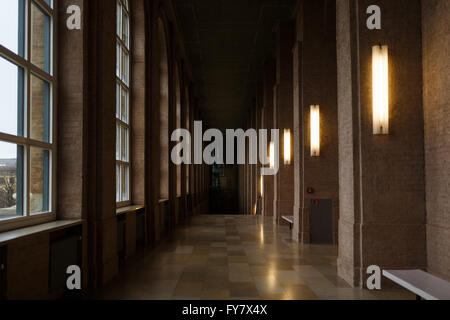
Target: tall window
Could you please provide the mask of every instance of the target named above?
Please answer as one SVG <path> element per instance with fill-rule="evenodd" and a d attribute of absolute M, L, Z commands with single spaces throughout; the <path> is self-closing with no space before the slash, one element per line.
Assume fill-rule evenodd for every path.
<path fill-rule="evenodd" d="M 53 34 L 55 9 L 51 0 L 1 0 L 0 5 L 0 168 L 0 224 L 23 224 L 52 219 L 54 206 L 53 185 L 55 170 L 54 159 L 56 147 L 53 131 L 55 101 L 53 95 L 55 83 L 53 72 L 54 51 Z"/>
<path fill-rule="evenodd" d="M 130 41 L 129 18 L 129 7 L 128 0 L 117 0 L 117 37 L 116 90 L 116 201 L 119 206 L 126 205 L 130 203 L 130 116 Z"/>

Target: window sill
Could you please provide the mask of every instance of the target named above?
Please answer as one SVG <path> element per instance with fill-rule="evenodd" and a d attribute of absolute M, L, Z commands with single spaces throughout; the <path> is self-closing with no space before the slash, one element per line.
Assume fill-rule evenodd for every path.
<path fill-rule="evenodd" d="M 128 206 L 116 209 L 116 215 L 118 216 L 131 213 L 135 213 L 140 210 L 145 209 L 145 206 L 143 205 L 131 205 L 133 206 Z"/>
<path fill-rule="evenodd" d="M 43 224 L 35 225 L 33 226 L 0 233 L 0 245 L 4 245 L 11 242 L 24 238 L 37 235 L 43 233 L 51 232 L 69 228 L 75 226 L 82 224 L 82 220 L 58 220 L 60 221 L 55 221 Z"/>

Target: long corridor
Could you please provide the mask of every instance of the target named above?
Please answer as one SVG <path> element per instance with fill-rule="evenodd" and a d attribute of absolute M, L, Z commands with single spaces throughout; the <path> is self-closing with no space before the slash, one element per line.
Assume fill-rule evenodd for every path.
<path fill-rule="evenodd" d="M 104 289 L 99 298 L 104 299 L 135 299 L 226 300 L 254 299 L 275 300 L 360 299 L 415 299 L 414 295 L 402 290 L 393 289 L 374 292 L 352 288 L 337 276 L 336 263 L 337 247 L 314 245 L 302 246 L 292 241 L 289 228 L 284 226 L 274 226 L 271 218 L 247 216 L 203 216 L 195 216 L 189 224 L 180 228 L 174 238 L 164 242 L 155 250 L 140 254 L 127 267 L 118 280 Z"/>

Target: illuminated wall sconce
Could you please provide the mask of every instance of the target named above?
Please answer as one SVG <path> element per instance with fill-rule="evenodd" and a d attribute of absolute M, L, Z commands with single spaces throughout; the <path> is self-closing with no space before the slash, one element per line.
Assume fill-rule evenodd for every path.
<path fill-rule="evenodd" d="M 377 45 L 372 48 L 372 70 L 373 110 L 373 134 L 377 135 L 380 134 L 389 134 L 389 69 L 388 46 L 383 46 Z"/>
<path fill-rule="evenodd" d="M 270 168 L 273 169 L 274 169 L 275 165 L 275 147 L 274 142 L 271 142 L 269 148 L 269 158 Z"/>
<path fill-rule="evenodd" d="M 260 179 L 260 194 L 262 198 L 264 194 L 264 186 L 263 177 L 261 174 Z"/>
<path fill-rule="evenodd" d="M 310 145 L 311 143 L 311 156 L 314 157 L 319 157 L 320 155 L 320 106 L 318 105 L 311 105 L 310 118 L 310 127 L 311 131 L 310 136 L 311 140 Z"/>
<path fill-rule="evenodd" d="M 286 165 L 290 165 L 291 163 L 291 132 L 289 129 L 285 129 L 284 132 L 284 164 Z"/>
<path fill-rule="evenodd" d="M 253 211 L 253 212 L 254 217 L 257 213 L 257 204 L 254 204 Z"/>

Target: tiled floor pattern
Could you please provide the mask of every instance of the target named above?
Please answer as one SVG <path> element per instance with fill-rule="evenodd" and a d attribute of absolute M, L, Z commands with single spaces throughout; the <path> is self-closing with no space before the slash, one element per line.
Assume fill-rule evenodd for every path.
<path fill-rule="evenodd" d="M 198 299 L 217 300 L 238 299 L 291 300 L 339 299 L 349 300 L 358 299 L 414 299 L 414 295 L 402 290 L 385 290 L 376 292 L 352 288 L 337 276 L 336 265 L 337 247 L 320 245 L 300 246 L 292 241 L 288 227 L 275 227 L 270 219 L 266 220 L 262 217 L 242 216 L 197 216 L 186 226 L 178 228 L 175 237 L 151 252 L 142 254 L 129 263 L 119 279 L 103 290 L 99 297 L 103 299 Z"/>

